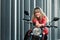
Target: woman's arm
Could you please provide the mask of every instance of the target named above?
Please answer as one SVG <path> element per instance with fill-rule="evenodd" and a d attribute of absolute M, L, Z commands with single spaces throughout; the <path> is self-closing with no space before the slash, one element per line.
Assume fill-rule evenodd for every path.
<path fill-rule="evenodd" d="M 45 26 L 47 22 L 47 18 L 45 17 L 43 17 L 40 25 L 40 23 L 39 23 L 37 19 L 33 19 L 32 21 L 35 25 L 36 27 L 40 27 Z"/>
<path fill-rule="evenodd" d="M 36 23 L 36 27 L 40 27 L 44 26 L 44 24 L 40 24 L 37 20 Z"/>
<path fill-rule="evenodd" d="M 33 25 L 34 23 L 36 27 L 40 27 L 41 26 L 37 20 L 37 19 L 34 18 L 32 21 Z"/>
<path fill-rule="evenodd" d="M 47 18 L 45 16 L 42 18 L 41 25 L 37 20 L 36 22 L 36 26 L 39 27 L 45 26 L 47 22 Z"/>

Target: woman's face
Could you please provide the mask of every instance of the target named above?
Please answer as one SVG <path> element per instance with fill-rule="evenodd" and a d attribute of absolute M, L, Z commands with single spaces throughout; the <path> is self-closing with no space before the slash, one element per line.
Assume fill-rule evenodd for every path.
<path fill-rule="evenodd" d="M 38 19 L 41 15 L 40 10 L 38 9 L 36 10 L 35 11 L 35 15 Z"/>

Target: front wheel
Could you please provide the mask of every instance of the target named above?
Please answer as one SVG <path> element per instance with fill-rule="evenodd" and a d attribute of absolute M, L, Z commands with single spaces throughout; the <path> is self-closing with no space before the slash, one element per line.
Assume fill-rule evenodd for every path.
<path fill-rule="evenodd" d="M 47 35 L 43 35 L 43 33 L 41 38 L 37 36 L 31 35 L 32 31 L 33 30 L 28 30 L 25 35 L 24 40 L 43 40 L 47 40 Z M 45 39 L 43 39 L 43 38 L 44 38 Z"/>

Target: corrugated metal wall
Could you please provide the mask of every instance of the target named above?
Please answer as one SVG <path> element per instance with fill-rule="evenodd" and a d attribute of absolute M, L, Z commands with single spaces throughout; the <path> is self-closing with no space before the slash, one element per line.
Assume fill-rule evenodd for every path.
<path fill-rule="evenodd" d="M 22 19 L 24 18 L 31 19 L 31 17 L 29 18 L 28 16 L 24 15 L 24 10 L 28 11 L 29 12 L 29 16 L 32 16 L 32 12 L 35 7 L 38 6 L 41 8 L 42 8 L 42 9 L 48 17 L 50 22 L 52 18 L 53 19 L 55 17 L 59 17 L 60 19 L 60 0 L 0 0 L 0 40 L 24 40 L 24 36 L 26 32 L 31 28 L 29 27 L 33 27 L 32 26 L 31 24 L 26 22 L 23 20 Z M 58 28 L 49 28 L 48 40 L 56 40 L 60 39 L 60 20 L 57 22 L 55 22 L 52 24 L 58 26 Z M 50 23 L 46 24 L 49 25 L 49 24 Z"/>

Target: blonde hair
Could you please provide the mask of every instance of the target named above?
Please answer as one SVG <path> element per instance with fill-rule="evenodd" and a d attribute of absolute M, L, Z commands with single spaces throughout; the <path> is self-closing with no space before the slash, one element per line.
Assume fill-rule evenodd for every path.
<path fill-rule="evenodd" d="M 32 20 L 37 17 L 35 17 L 35 10 L 36 10 L 41 13 L 40 19 L 42 19 L 43 16 L 45 16 L 47 20 L 47 23 L 49 20 L 48 20 L 48 17 L 45 14 L 42 9 L 38 7 L 34 8 L 32 18 L 31 20 Z M 38 10 L 37 9 L 38 9 Z"/>

